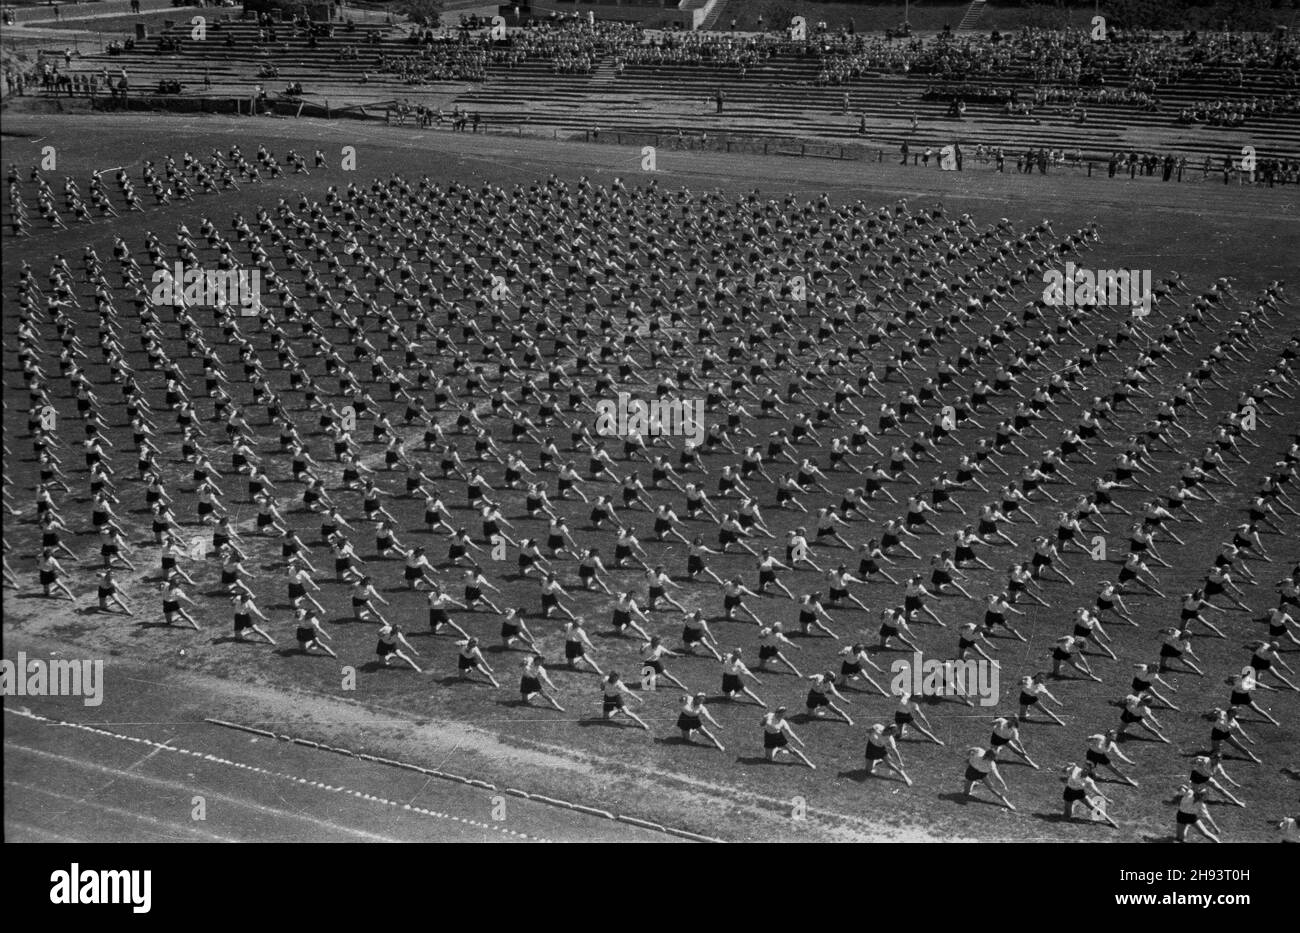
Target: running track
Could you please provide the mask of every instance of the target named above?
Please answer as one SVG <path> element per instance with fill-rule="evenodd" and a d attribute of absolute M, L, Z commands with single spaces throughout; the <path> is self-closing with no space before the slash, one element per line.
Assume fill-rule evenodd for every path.
<path fill-rule="evenodd" d="M 302 842 L 306 841 L 397 842 L 676 841 L 674 837 L 514 797 L 505 797 L 505 821 L 493 821 L 491 792 L 420 774 L 218 727 L 207 723 L 97 723 L 78 713 L 89 712 L 75 699 L 8 697 L 4 709 L 5 842 Z M 193 819 L 194 797 L 204 797 L 206 820 Z M 57 724 L 55 720 L 83 721 L 97 731 Z"/>

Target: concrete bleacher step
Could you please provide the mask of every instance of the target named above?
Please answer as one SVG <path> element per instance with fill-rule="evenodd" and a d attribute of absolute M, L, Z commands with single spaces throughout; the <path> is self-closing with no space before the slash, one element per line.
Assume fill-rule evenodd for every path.
<path fill-rule="evenodd" d="M 717 29 L 719 24 L 727 13 L 732 0 L 714 0 L 713 5 L 698 28 L 702 31 L 711 31 Z M 682 8 L 686 8 L 691 4 L 697 2 L 701 5 L 705 5 L 708 0 L 684 0 Z"/>
<path fill-rule="evenodd" d="M 73 70 L 127 69 L 137 91 L 180 73 L 188 91 L 211 97 L 246 96 L 255 82 L 274 93 L 289 81 L 302 81 L 308 99 L 350 104 L 402 98 L 441 104 L 451 98 L 499 123 L 521 122 L 568 131 L 600 126 L 678 128 L 715 133 L 798 134 L 852 141 L 860 115 L 865 117 L 871 132 L 894 147 L 909 135 L 912 114 L 922 122 L 917 139 L 958 138 L 970 146 L 982 142 L 1022 148 L 1029 145 L 1072 149 L 1086 133 L 1087 145 L 1131 148 L 1139 130 L 1163 133 L 1185 151 L 1219 151 L 1242 132 L 1177 124 L 1178 111 L 1200 100 L 1247 96 L 1228 67 L 1208 68 L 1195 79 L 1157 90 L 1163 108 L 1155 113 L 1120 103 L 1081 103 L 1089 115 L 1083 129 L 1068 116 L 1069 103 L 1043 104 L 1033 118 L 1005 115 L 997 104 L 967 101 L 966 120 L 947 118 L 947 100 L 922 100 L 926 88 L 946 85 L 934 76 L 868 70 L 841 83 L 817 83 L 822 64 L 813 56 L 781 52 L 749 67 L 742 78 L 736 66 L 711 62 L 667 64 L 627 63 L 622 74 L 615 74 L 612 56 L 598 56 L 592 74 L 559 74 L 545 58 L 487 65 L 485 80 L 473 82 L 451 79 L 408 84 L 397 74 L 378 71 L 380 56 L 400 57 L 420 54 L 404 33 L 382 24 L 359 24 L 356 30 L 318 38 L 316 48 L 281 24 L 276 43 L 257 44 L 255 23 L 232 21 L 210 35 L 207 43 L 183 42 L 181 53 L 160 53 L 154 38 L 119 56 L 86 56 Z M 1293 148 L 1300 139 L 1300 114 L 1255 118 L 1247 129 L 1280 148 Z M 1246 83 L 1253 94 L 1287 93 L 1288 87 L 1277 69 L 1249 68 Z M 1034 77 L 1023 63 L 982 84 L 998 87 L 1032 87 Z M 1102 69 L 1108 86 L 1124 87 L 1129 79 L 1123 59 L 1115 59 Z M 257 68 L 269 60 L 278 64 L 278 78 L 257 79 Z M 712 99 L 720 88 L 727 94 L 724 116 L 717 116 Z M 340 61 L 340 52 L 351 45 L 358 51 L 357 60 Z M 167 34 L 182 37 L 187 33 L 182 22 Z M 212 87 L 201 88 L 205 69 Z M 225 35 L 234 37 L 234 47 L 225 46 Z M 849 112 L 844 114 L 844 95 L 849 95 Z"/>
<path fill-rule="evenodd" d="M 962 32 L 973 31 L 976 27 L 984 12 L 987 5 L 986 0 L 974 0 L 967 9 L 957 27 L 957 32 Z"/>

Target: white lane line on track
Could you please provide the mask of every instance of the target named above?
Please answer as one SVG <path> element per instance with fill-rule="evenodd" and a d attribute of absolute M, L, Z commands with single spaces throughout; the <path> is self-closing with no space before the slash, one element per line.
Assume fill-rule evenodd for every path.
<path fill-rule="evenodd" d="M 238 840 L 208 832 L 199 828 L 175 822 L 161 820 L 136 811 L 123 809 L 100 803 L 82 803 L 78 798 L 50 790 L 46 787 L 19 782 L 7 781 L 5 785 L 9 794 L 15 789 L 45 796 L 74 805 L 87 807 L 106 813 L 158 827 L 171 832 L 159 832 L 158 835 L 172 841 L 178 841 L 178 831 L 186 833 L 212 842 L 237 842 Z"/>
<path fill-rule="evenodd" d="M 503 835 L 529 841 L 548 842 L 552 840 L 527 834 L 498 825 L 399 802 L 337 785 L 327 785 L 320 782 L 247 764 L 138 737 L 116 733 L 83 724 L 49 718 L 25 709 L 12 709 L 5 707 L 5 713 L 52 725 L 78 729 L 122 741 L 133 742 L 176 753 L 189 755 L 219 764 L 289 781 L 334 793 L 342 792 L 348 795 L 423 815 L 497 832 Z"/>
<path fill-rule="evenodd" d="M 108 782 L 84 795 L 66 811 L 58 816 L 64 816 L 81 806 L 89 804 L 92 798 L 99 795 L 117 783 L 120 777 L 132 777 L 131 773 L 140 765 L 152 758 L 160 751 L 162 747 L 152 749 L 125 769 L 105 768 L 98 769 L 103 773 L 111 776 Z M 31 749 L 12 743 L 5 743 L 9 747 L 35 753 L 39 750 Z M 65 759 L 69 763 L 81 763 L 74 759 Z"/>
<path fill-rule="evenodd" d="M 4 824 L 6 835 L 5 842 L 40 842 L 79 843 L 81 840 L 59 834 L 46 829 L 22 822 L 6 820 Z M 17 839 L 12 836 L 16 833 L 25 833 L 35 838 L 29 839 Z"/>
<path fill-rule="evenodd" d="M 114 775 L 113 784 L 122 777 L 159 788 L 177 791 L 188 796 L 200 788 L 200 783 L 188 784 L 173 780 L 132 773 L 141 762 L 137 762 L 124 770 L 83 759 L 63 755 L 14 743 L 9 741 L 4 748 L 56 761 L 61 764 L 86 770 Z M 354 836 L 364 841 L 385 842 L 398 842 L 402 840 L 349 827 L 303 814 L 299 811 L 283 810 L 259 804 L 249 799 L 204 791 L 203 797 L 256 811 L 268 815 L 286 817 L 311 823 L 322 828 Z M 100 806 L 86 798 L 78 802 L 90 806 Z M 183 828 L 188 823 L 179 823 Z"/>

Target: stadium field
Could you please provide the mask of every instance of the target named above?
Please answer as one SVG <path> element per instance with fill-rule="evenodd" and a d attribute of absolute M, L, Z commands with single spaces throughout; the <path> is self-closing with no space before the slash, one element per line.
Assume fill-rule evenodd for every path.
<path fill-rule="evenodd" d="M 279 645 L 234 642 L 216 558 L 188 564 L 201 631 L 160 625 L 157 558 L 132 462 L 130 425 L 108 413 L 124 491 L 120 508 L 139 572 L 118 575 L 134 618 L 94 610 L 94 534 L 67 536 L 84 560 L 68 564 L 75 603 L 41 598 L 33 559 L 38 545 L 26 392 L 15 355 L 17 316 L 3 315 L 6 465 L 19 514 L 6 519 L 8 559 L 22 586 L 4 591 L 5 655 L 104 658 L 108 689 L 101 707 L 39 697 L 5 699 L 6 838 L 13 840 L 136 838 L 410 839 L 486 840 L 517 832 L 528 839 L 666 841 L 682 837 L 508 796 L 505 820 L 493 820 L 493 800 L 508 787 L 721 840 L 865 840 L 1168 841 L 1174 832 L 1170 797 L 1210 735 L 1206 712 L 1220 704 L 1266 628 L 1255 620 L 1275 604 L 1273 584 L 1300 560 L 1300 519 L 1285 515 L 1281 534 L 1263 533 L 1272 563 L 1251 561 L 1259 583 L 1245 587 L 1249 609 L 1213 617 L 1228 637 L 1195 639 L 1205 676 L 1169 675 L 1180 711 L 1158 710 L 1169 745 L 1134 737 L 1121 744 L 1140 787 L 1103 780 L 1117 827 L 1062 819 L 1060 766 L 1082 758 L 1088 736 L 1116 726 L 1134 663 L 1157 659 L 1160 628 L 1178 622 L 1180 597 L 1197 586 L 1260 482 L 1300 432 L 1300 403 L 1283 399 L 1252 434 L 1248 462 L 1229 463 L 1236 486 L 1212 486 L 1221 502 L 1196 504 L 1204 523 L 1177 523 L 1184 546 L 1161 545 L 1160 597 L 1129 597 L 1137 627 L 1106 621 L 1116 660 L 1090 655 L 1100 685 L 1075 676 L 1051 681 L 1065 726 L 1031 722 L 1020 733 L 1041 771 L 1010 758 L 1000 765 L 1017 810 L 961 795 L 966 748 L 986 741 L 993 716 L 1015 712 L 1019 676 L 1050 668 L 1052 644 L 1119 566 L 1126 524 L 1108 516 L 1108 561 L 1067 555 L 1074 586 L 1047 582 L 1052 608 L 1026 606 L 1015 622 L 1029 642 L 997 638 L 1001 692 L 996 705 L 924 704 L 943 747 L 910 733 L 899 745 L 914 786 L 863 768 L 864 727 L 893 721 L 894 702 L 867 691 L 846 690 L 855 726 L 802 716 L 806 682 L 774 668 L 761 674 L 760 696 L 787 704 L 816 770 L 764 760 L 758 706 L 718 699 L 719 665 L 705 656 L 668 659 L 668 670 L 708 695 L 726 751 L 677 738 L 678 689 L 639 690 L 650 732 L 602 719 L 597 675 L 564 669 L 562 625 L 540 617 L 537 581 L 518 579 L 514 560 L 480 559 L 498 605 L 523 607 L 567 712 L 517 703 L 518 651 L 497 651 L 499 616 L 487 611 L 452 613 L 479 638 L 503 688 L 457 678 L 454 640 L 426 633 L 424 595 L 402 587 L 402 561 L 376 559 L 370 525 L 356 520 L 352 541 L 418 654 L 425 673 L 374 663 L 374 624 L 352 620 L 346 587 L 333 585 L 317 517 L 296 511 L 298 487 L 276 477 L 282 512 L 313 552 L 336 660 L 296 653 L 276 541 L 257 538 L 243 479 L 226 475 L 226 505 L 244 537 L 250 581 Z M 127 116 L 6 116 L 0 158 L 25 172 L 54 146 L 58 179 L 119 167 L 138 180 L 143 158 L 241 148 L 326 153 L 327 166 L 61 232 L 36 223 L 32 238 L 4 240 L 5 307 L 25 262 L 40 282 L 57 252 L 78 271 L 83 244 L 110 258 L 115 235 L 137 248 L 151 230 L 170 248 L 178 227 L 208 216 L 227 237 L 235 211 L 252 221 L 258 209 L 392 176 L 510 189 L 558 179 L 717 192 L 730 201 L 757 189 L 762 197 L 918 208 L 941 204 L 950 219 L 968 212 L 980 228 L 1005 218 L 1020 232 L 1048 218 L 1058 237 L 1097 222 L 1101 241 L 1074 260 L 1083 266 L 1185 276 L 1180 308 L 1224 275 L 1244 302 L 1278 279 L 1294 280 L 1300 201 L 1289 188 L 1066 175 L 998 175 L 984 165 L 953 173 L 884 164 L 660 150 L 650 173 L 638 148 L 300 120 Z M 1264 766 L 1231 757 L 1225 763 L 1248 807 L 1211 806 L 1227 840 L 1272 840 L 1278 819 L 1293 812 L 1300 770 L 1300 693 L 1256 695 L 1281 725 L 1244 716 Z M 1155 450 L 1158 490 L 1174 480 L 1176 463 L 1209 443 L 1214 424 L 1300 330 L 1295 304 L 1266 320 L 1249 362 L 1230 361 L 1198 412 L 1185 416 L 1185 450 Z M 947 624 L 915 626 L 926 656 L 951 657 L 959 624 L 982 619 L 982 595 L 1001 589 L 1006 564 L 1027 555 L 1033 533 L 1054 529 L 1056 508 L 1037 502 L 1030 522 L 1006 528 L 1018 545 L 980 551 L 997 571 L 973 569 L 964 583 L 977 600 L 943 597 L 930 603 Z M 792 658 L 805 674 L 839 668 L 838 649 L 859 638 L 874 646 L 877 612 L 902 596 L 878 581 L 854 590 L 872 611 L 830 609 L 839 638 L 799 636 L 794 603 L 776 594 L 748 600 L 763 621 L 783 621 L 800 649 Z M 577 589 L 573 561 L 558 562 L 604 667 L 639 682 L 638 641 L 610 633 L 611 598 Z M 383 471 L 384 445 L 362 444 L 405 544 L 426 546 L 436 566 L 447 552 L 443 537 L 423 533 L 421 502 L 399 496 L 401 479 Z M 222 720 L 486 781 L 481 788 L 223 728 L 205 720 Z M 705 613 L 721 648 L 743 645 L 752 664 L 755 626 L 721 619 L 718 589 L 691 583 L 672 595 Z M 133 736 L 361 792 L 320 804 L 320 790 L 197 758 L 187 769 L 175 753 L 129 741 Z M 1159 398 L 1223 336 L 1212 324 L 1198 328 L 1147 388 Z M 1136 350 L 1125 344 L 1058 407 L 1066 423 L 1124 372 Z M 814 515 L 776 509 L 772 484 L 752 482 L 778 552 L 788 529 L 814 525 Z M 917 550 L 927 559 L 973 518 L 982 494 L 960 494 L 971 518 L 945 511 Z M 652 541 L 647 513 L 630 517 L 649 553 L 677 580 L 685 567 L 685 546 Z M 612 534 L 590 529 L 584 504 L 557 502 L 579 544 L 608 550 Z M 168 488 L 191 485 L 164 411 L 159 414 Z M 545 524 L 525 516 L 522 492 L 497 488 L 505 517 L 527 536 L 544 536 Z M 449 510 L 477 541 L 479 522 L 458 481 L 438 482 Z M 918 473 L 927 482 L 987 433 L 968 428 Z M 842 531 L 856 546 L 902 508 L 886 501 Z M 754 558 L 727 553 L 710 559 L 717 574 L 755 586 Z M 1135 397 L 1141 413 L 1121 412 L 1107 434 L 1117 442 L 1153 416 L 1154 400 Z M 359 497 L 339 490 L 339 469 L 314 436 L 330 492 L 354 515 Z M 71 530 L 90 527 L 83 482 L 62 508 Z M 837 505 L 853 474 L 827 471 L 832 492 L 807 495 L 805 505 Z M 810 553 L 823 568 L 857 564 L 856 552 L 815 544 Z M 680 613 L 658 610 L 649 629 L 677 647 Z M 536 465 L 538 444 L 514 444 L 500 419 L 492 423 L 497 443 Z M 822 577 L 807 568 L 781 577 L 798 594 L 824 588 Z M 1112 450 L 1099 450 L 1096 465 L 1070 463 L 1081 487 L 1106 470 Z M 610 569 L 609 586 L 645 593 L 641 571 Z M 1128 309 L 1096 307 L 1088 319 L 1098 330 L 1120 326 Z M 185 534 L 201 535 L 188 495 L 176 495 Z M 236 359 L 209 317 L 204 328 L 237 377 Z M 100 726 L 82 743 L 51 719 Z M 207 795 L 208 823 L 184 816 L 193 795 Z M 459 599 L 460 568 L 439 566 L 436 576 Z M 445 815 L 400 815 L 365 794 Z M 131 334 L 141 384 L 161 390 Z M 61 424 L 76 427 L 75 399 L 58 396 Z M 719 468 L 737 455 L 706 454 L 712 496 Z M 1029 281 L 1007 303 L 1017 310 L 1042 290 Z M 744 425 L 762 440 L 781 420 L 756 418 Z M 230 462 L 216 425 L 209 438 L 223 472 Z M 193 395 L 205 412 L 201 373 L 190 359 Z M 889 568 L 896 576 L 927 568 L 910 557 Z M 345 146 L 356 147 L 356 171 L 339 168 Z M 714 548 L 712 524 L 685 522 Z M 1012 454 L 1001 462 L 1013 476 L 1029 459 Z M 823 447 L 808 444 L 801 452 L 826 468 Z M 399 427 L 400 405 L 374 390 Z M 911 652 L 872 652 L 881 667 Z M 258 449 L 275 460 L 274 428 Z M 419 426 L 401 428 L 416 451 Z M 168 351 L 183 360 L 186 346 L 178 337 Z M 435 455 L 415 453 L 434 476 Z M 442 412 L 453 439 L 454 408 Z M 1172 306 L 1158 304 L 1153 329 Z"/>

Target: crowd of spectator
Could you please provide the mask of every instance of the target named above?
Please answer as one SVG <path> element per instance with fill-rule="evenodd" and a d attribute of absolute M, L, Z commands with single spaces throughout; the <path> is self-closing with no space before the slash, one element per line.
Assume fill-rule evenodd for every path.
<path fill-rule="evenodd" d="M 1088 88 L 1046 85 L 1027 88 L 983 83 L 962 82 L 953 84 L 927 85 L 921 99 L 933 101 L 950 101 L 957 100 L 973 103 L 991 104 L 1007 112 L 1033 113 L 1036 108 L 1093 105 L 1129 106 L 1136 109 L 1155 110 L 1159 107 L 1158 99 L 1146 93 L 1129 88 Z"/>
<path fill-rule="evenodd" d="M 616 77 L 634 69 L 700 65 L 733 69 L 742 76 L 777 56 L 815 62 L 814 83 L 841 86 L 881 73 L 919 77 L 927 80 L 921 99 L 949 102 L 948 115 L 961 120 L 971 104 L 1033 119 L 1045 109 L 1085 123 L 1089 107 L 1104 106 L 1175 113 L 1181 123 L 1237 127 L 1255 119 L 1300 111 L 1300 39 L 1286 35 L 1187 32 L 1183 36 L 1111 29 L 1104 42 L 1094 41 L 1088 31 L 1027 28 L 1008 34 L 883 37 L 810 22 L 808 38 L 795 40 L 784 29 L 749 33 L 648 30 L 635 25 L 590 20 L 581 16 L 561 16 L 496 35 L 491 29 L 407 27 L 408 52 L 395 54 L 377 30 L 368 30 L 338 50 L 336 61 L 363 63 L 365 82 L 375 73 L 396 76 L 409 85 L 438 81 L 485 81 L 491 70 L 545 62 L 557 74 L 591 75 L 604 62 L 611 63 Z M 286 24 L 264 14 L 256 18 L 253 42 L 269 54 L 258 77 L 278 77 L 276 50 L 288 51 L 289 34 L 314 46 L 318 38 L 358 32 L 356 24 L 313 23 L 303 15 Z M 1162 91 L 1177 83 L 1213 78 L 1219 96 L 1174 110 L 1162 107 Z M 58 66 L 46 64 L 37 78 L 47 93 L 94 94 L 96 76 L 59 74 Z M 1260 86 L 1251 72 L 1269 68 L 1269 82 L 1282 93 L 1234 97 L 1223 86 Z M 209 26 L 227 44 L 240 42 L 225 16 Z M 181 33 L 161 37 L 173 51 L 186 52 L 193 44 Z M 34 79 L 10 73 L 7 83 L 11 93 L 25 91 Z"/>
<path fill-rule="evenodd" d="M 1223 156 L 1216 160 L 1207 154 L 1200 161 L 1181 154 L 1115 150 L 1100 164 L 1085 156 L 1080 148 L 1016 147 L 978 144 L 971 155 L 975 164 L 988 166 L 998 173 L 1047 174 L 1053 169 L 1070 168 L 1087 170 L 1090 175 L 1104 166 L 1109 177 L 1161 177 L 1164 182 L 1192 180 L 1198 175 L 1202 181 L 1221 176 L 1225 185 L 1233 182 L 1271 187 L 1300 184 L 1300 158 L 1259 158 L 1252 170 L 1231 156 Z M 901 145 L 902 164 L 920 167 L 939 167 L 938 151 L 932 146 L 914 147 L 905 141 Z"/>
<path fill-rule="evenodd" d="M 486 47 L 476 44 L 449 41 L 442 43 L 423 45 L 418 53 L 409 55 L 398 55 L 380 54 L 377 67 L 380 72 L 400 76 L 406 83 L 413 84 L 443 80 L 476 81 L 485 80 L 490 53 Z"/>
<path fill-rule="evenodd" d="M 1284 95 L 1235 99 L 1222 98 L 1206 101 L 1198 101 L 1181 111 L 1178 118 L 1180 123 L 1233 127 L 1242 126 L 1253 119 L 1300 112 L 1300 95 L 1292 92 Z"/>

